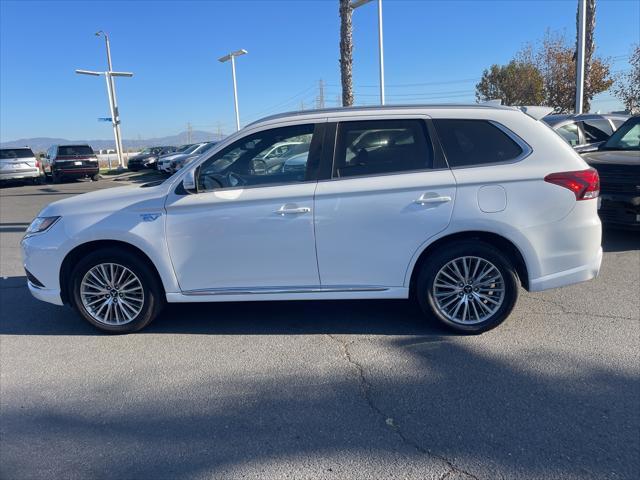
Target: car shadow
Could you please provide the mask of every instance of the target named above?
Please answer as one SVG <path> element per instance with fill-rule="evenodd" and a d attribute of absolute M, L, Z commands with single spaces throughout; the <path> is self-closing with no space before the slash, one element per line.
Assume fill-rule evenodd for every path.
<path fill-rule="evenodd" d="M 338 301 L 290 301 L 169 304 L 156 320 L 138 334 L 166 334 L 185 333 L 199 335 L 227 335 L 231 334 L 256 335 L 361 334 L 390 335 L 450 335 L 446 331 L 427 321 L 410 302 L 402 300 L 371 300 L 357 301 L 342 300 Z M 69 307 L 60 307 L 39 301 L 32 297 L 26 285 L 26 276 L 0 278 L 0 335 L 102 335 Z"/>

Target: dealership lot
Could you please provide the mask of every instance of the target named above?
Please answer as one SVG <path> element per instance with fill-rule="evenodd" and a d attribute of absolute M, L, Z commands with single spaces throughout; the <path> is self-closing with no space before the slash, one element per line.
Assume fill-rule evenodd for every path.
<path fill-rule="evenodd" d="M 351 302 L 237 303 L 170 306 L 159 319 L 139 334 L 117 337 L 101 335 L 68 309 L 35 301 L 27 291 L 18 244 L 26 226 L 45 204 L 71 195 L 128 183 L 106 179 L 97 182 L 81 181 L 60 185 L 8 186 L 0 190 L 0 383 L 1 395 L 0 478 L 169 478 L 179 475 L 194 478 L 638 478 L 640 468 L 640 237 L 624 232 L 606 231 L 604 242 L 605 254 L 600 278 L 591 282 L 535 295 L 521 291 L 521 300 L 505 325 L 478 337 L 455 336 L 428 324 L 404 301 Z"/>

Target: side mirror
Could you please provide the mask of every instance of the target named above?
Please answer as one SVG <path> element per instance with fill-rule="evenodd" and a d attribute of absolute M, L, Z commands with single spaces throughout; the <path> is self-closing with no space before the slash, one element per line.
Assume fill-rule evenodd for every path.
<path fill-rule="evenodd" d="M 187 171 L 182 181 L 182 185 L 185 190 L 193 193 L 197 193 L 196 174 L 196 169 L 190 167 Z"/>

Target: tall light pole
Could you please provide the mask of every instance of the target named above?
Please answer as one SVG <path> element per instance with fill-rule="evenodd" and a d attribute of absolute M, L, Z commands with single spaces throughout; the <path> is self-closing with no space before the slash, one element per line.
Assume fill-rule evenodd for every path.
<path fill-rule="evenodd" d="M 580 115 L 583 111 L 584 85 L 585 63 L 586 22 L 586 0 L 578 0 L 578 27 L 577 44 L 576 67 L 576 90 L 575 113 Z"/>
<path fill-rule="evenodd" d="M 115 86 L 113 77 L 132 77 L 134 73 L 128 72 L 113 72 L 112 65 L 109 37 L 104 31 L 99 31 L 94 35 L 99 36 L 104 36 L 106 46 L 107 62 L 108 70 L 104 72 L 99 72 L 84 70 L 76 70 L 76 74 L 81 74 L 97 76 L 104 75 L 106 81 L 112 125 L 114 133 L 115 143 L 118 160 L 118 169 L 124 169 L 123 151 L 120 127 L 120 120 L 116 97 Z"/>
<path fill-rule="evenodd" d="M 233 86 L 234 102 L 235 108 L 236 124 L 237 130 L 240 130 L 239 111 L 238 107 L 237 88 L 236 78 L 235 63 L 235 57 L 243 55 L 249 53 L 244 49 L 240 49 L 222 57 L 218 59 L 221 63 L 231 60 L 232 70 Z"/>
<path fill-rule="evenodd" d="M 382 1 L 383 0 L 377 0 L 378 8 L 378 32 L 379 54 L 379 67 L 380 89 L 380 101 L 381 105 L 385 105 L 385 99 L 384 64 L 383 37 Z M 351 3 L 351 8 L 355 10 L 356 9 L 372 1 L 373 0 L 356 0 Z"/>

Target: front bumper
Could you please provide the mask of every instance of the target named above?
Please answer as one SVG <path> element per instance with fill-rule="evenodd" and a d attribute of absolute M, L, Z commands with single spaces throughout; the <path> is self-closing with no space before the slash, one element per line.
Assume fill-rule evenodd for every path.
<path fill-rule="evenodd" d="M 640 196 L 627 195 L 621 194 L 601 194 L 601 206 L 598 212 L 603 223 L 607 225 L 633 229 L 640 229 Z"/>
<path fill-rule="evenodd" d="M 31 293 L 36 299 L 57 305 L 62 306 L 63 303 L 59 289 L 51 289 L 41 288 L 36 286 L 29 281 L 27 281 L 28 287 Z"/>

